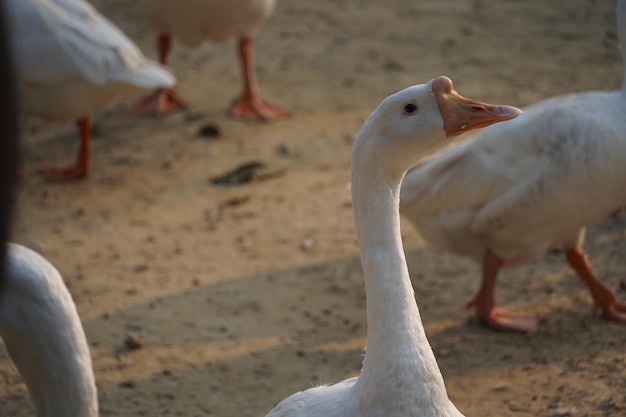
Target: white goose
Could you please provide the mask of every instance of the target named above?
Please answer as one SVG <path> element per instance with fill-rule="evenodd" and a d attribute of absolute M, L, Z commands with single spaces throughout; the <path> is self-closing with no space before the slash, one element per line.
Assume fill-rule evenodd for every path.
<path fill-rule="evenodd" d="M 280 106 L 264 101 L 260 96 L 255 74 L 253 58 L 253 40 L 261 26 L 272 14 L 277 0 L 144 0 L 146 12 L 149 21 L 158 35 L 158 47 L 161 63 L 167 64 L 171 45 L 171 37 L 178 39 L 181 43 L 191 48 L 196 47 L 205 41 L 222 42 L 234 37 L 238 37 L 238 50 L 242 68 L 243 82 L 243 90 L 241 96 L 236 99 L 231 109 L 231 116 L 237 118 L 257 118 L 268 120 L 291 115 L 290 111 Z M 170 88 L 160 88 L 139 102 L 134 109 L 138 112 L 160 113 L 179 107 L 185 107 L 185 101 Z"/>
<path fill-rule="evenodd" d="M 76 164 L 67 167 L 46 169 L 44 173 L 51 180 L 75 179 L 84 177 L 89 170 L 91 159 L 90 152 L 91 114 L 101 109 L 115 97 L 147 90 L 161 86 L 171 86 L 175 84 L 175 78 L 159 64 L 144 57 L 135 44 L 114 25 L 83 0 L 5 0 L 3 4 L 7 7 L 11 44 L 16 72 L 20 106 L 25 113 L 51 121 L 78 120 L 81 141 Z"/>
<path fill-rule="evenodd" d="M 38 417 L 98 417 L 97 392 L 88 345 L 75 305 L 58 271 L 40 255 L 20 245 L 9 244 L 5 280 L 0 300 L 0 334 L 11 357 L 25 381 Z"/>
<path fill-rule="evenodd" d="M 493 126 L 478 133 L 475 137 L 432 158 L 407 174 L 401 190 L 401 213 L 412 221 L 426 241 L 460 255 L 483 261 L 482 287 L 468 305 L 474 305 L 479 319 L 493 328 L 516 331 L 531 331 L 537 329 L 538 317 L 518 314 L 496 308 L 495 285 L 498 271 L 503 266 L 520 264 L 542 256 L 550 247 L 563 246 L 568 263 L 586 283 L 594 300 L 594 310 L 600 307 L 610 319 L 626 323 L 626 303 L 619 300 L 613 290 L 594 274 L 583 248 L 585 226 L 598 220 L 626 202 L 626 88 L 615 92 L 591 92 L 556 97 L 528 107 L 523 115 L 509 122 Z M 626 52 L 626 0 L 620 0 L 618 4 L 619 38 L 622 50 Z"/>
<path fill-rule="evenodd" d="M 453 90 L 452 83 L 447 77 L 438 77 L 426 84 L 410 87 L 385 99 L 363 124 L 353 148 L 351 170 L 353 207 L 367 296 L 367 339 L 366 354 L 360 375 L 333 385 L 316 387 L 289 396 L 268 413 L 267 417 L 383 417 L 426 417 L 463 416 L 448 398 L 443 379 L 425 334 L 409 277 L 400 235 L 399 195 L 401 182 L 407 169 L 424 154 L 448 142 L 447 138 L 462 132 L 517 116 L 522 111 L 508 106 L 494 106 L 463 98 Z"/>

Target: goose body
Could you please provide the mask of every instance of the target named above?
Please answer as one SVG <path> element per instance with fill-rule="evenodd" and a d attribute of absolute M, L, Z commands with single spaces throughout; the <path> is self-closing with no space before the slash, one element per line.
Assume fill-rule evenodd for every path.
<path fill-rule="evenodd" d="M 21 245 L 9 244 L 5 280 L 0 300 L 0 334 L 12 359 L 25 381 L 38 417 L 98 417 L 97 393 L 89 349 L 81 322 L 74 303 L 58 271 L 40 255 Z"/>
<path fill-rule="evenodd" d="M 412 220 L 425 239 L 456 254 L 481 260 L 487 248 L 512 266 L 534 260 L 553 247 L 577 243 L 584 226 L 600 219 L 613 209 L 626 202 L 626 176 L 615 175 L 624 171 L 624 156 L 626 152 L 626 96 L 622 91 L 613 93 L 589 93 L 551 99 L 525 109 L 524 114 L 514 120 L 490 127 L 473 138 L 434 157 L 407 174 L 402 188 L 401 212 Z M 562 132 L 549 135 L 543 132 Z M 615 123 L 604 123 L 612 118 Z"/>
<path fill-rule="evenodd" d="M 81 134 L 83 142 L 90 141 L 84 134 L 90 131 L 89 115 L 100 110 L 117 97 L 175 84 L 175 78 L 161 65 L 146 58 L 131 40 L 87 2 L 80 0 L 5 0 L 11 36 L 11 46 L 16 70 L 20 109 L 27 114 L 49 121 L 81 120 L 84 125 Z M 89 163 L 88 148 L 82 161 L 79 151 L 79 172 L 50 172 L 50 177 L 80 177 L 86 175 Z"/>
<path fill-rule="evenodd" d="M 273 13 L 277 0 L 232 0 L 228 1 L 218 0 L 144 0 L 146 13 L 149 22 L 157 33 L 168 33 L 188 48 L 194 48 L 206 41 L 217 43 L 223 42 L 235 37 L 251 37 L 255 36 L 263 24 Z"/>
<path fill-rule="evenodd" d="M 351 172 L 353 208 L 367 297 L 367 340 L 366 353 L 360 375 L 336 384 L 316 387 L 294 394 L 280 402 L 266 417 L 459 417 L 463 416 L 448 398 L 443 379 L 423 327 L 409 276 L 400 236 L 400 217 L 398 209 L 401 181 L 407 169 L 423 155 L 447 142 L 449 137 L 467 130 L 515 117 L 520 110 L 504 106 L 494 106 L 463 98 L 453 90 L 451 81 L 445 77 L 439 77 L 426 84 L 410 87 L 385 99 L 364 123 L 357 137 L 352 153 Z"/>
<path fill-rule="evenodd" d="M 501 266 L 522 264 L 540 257 L 550 248 L 561 247 L 565 249 L 568 261 L 589 287 L 595 302 L 611 319 L 626 322 L 626 306 L 616 298 L 612 291 L 594 275 L 582 247 L 585 226 L 597 221 L 626 202 L 626 90 L 609 92 L 588 92 L 551 98 L 526 108 L 523 115 L 506 123 L 490 126 L 469 140 L 436 155 L 409 172 L 403 182 L 401 196 L 401 213 L 412 221 L 426 241 L 459 255 L 471 257 L 483 262 L 483 284 L 477 296 L 471 303 L 476 305 L 479 318 L 497 329 L 527 331 L 536 329 L 536 318 L 521 315 L 518 321 L 513 314 L 496 309 L 493 289 L 498 270 Z M 620 0 L 618 10 L 620 43 L 626 48 L 626 1 Z"/>
<path fill-rule="evenodd" d="M 236 99 L 231 110 L 231 116 L 238 118 L 259 118 L 265 120 L 288 116 L 292 113 L 283 107 L 262 100 L 257 85 L 253 59 L 254 50 L 253 41 L 264 22 L 272 15 L 276 4 L 276 0 L 144 0 L 146 15 L 149 22 L 158 35 L 158 47 L 161 63 L 167 64 L 171 46 L 171 38 L 176 39 L 189 48 L 194 48 L 205 42 L 219 43 L 234 38 L 238 39 L 238 50 L 241 63 L 243 79 L 243 90 L 241 96 Z M 159 113 L 186 106 L 186 102 L 170 88 L 156 90 L 137 104 L 136 112 L 144 112 Z"/>

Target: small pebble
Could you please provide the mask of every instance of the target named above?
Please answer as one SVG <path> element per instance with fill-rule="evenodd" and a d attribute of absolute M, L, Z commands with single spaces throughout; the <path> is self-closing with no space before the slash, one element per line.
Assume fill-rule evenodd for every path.
<path fill-rule="evenodd" d="M 220 204 L 220 207 L 236 207 L 246 203 L 250 200 L 250 196 L 249 195 L 246 195 L 242 196 L 234 197 L 225 201 Z"/>
<path fill-rule="evenodd" d="M 520 404 L 516 402 L 510 402 L 508 405 L 509 410 L 516 412 L 525 411 L 527 409 Z"/>
<path fill-rule="evenodd" d="M 145 346 L 145 342 L 137 335 L 133 333 L 129 333 L 131 334 L 128 334 L 124 342 L 126 347 L 130 350 L 137 350 L 142 348 Z"/>
<path fill-rule="evenodd" d="M 575 408 L 571 407 L 573 408 L 557 408 L 552 414 L 553 417 L 570 417 L 575 415 Z"/>
<path fill-rule="evenodd" d="M 491 391 L 500 392 L 507 391 L 508 389 L 508 385 L 505 383 L 501 382 L 499 383 L 498 383 L 492 387 Z"/>
<path fill-rule="evenodd" d="M 301 249 L 306 251 L 314 247 L 316 243 L 316 242 L 313 238 L 309 237 L 308 237 L 304 239 L 301 244 Z"/>
<path fill-rule="evenodd" d="M 209 123 L 201 127 L 198 132 L 198 136 L 205 138 L 211 139 L 218 138 L 221 136 L 221 132 L 219 127 L 213 123 Z"/>
<path fill-rule="evenodd" d="M 129 389 L 135 388 L 135 382 L 131 380 L 127 380 L 129 381 L 124 381 L 119 383 L 118 386 L 124 388 L 131 388 Z"/>
<path fill-rule="evenodd" d="M 279 155 L 286 156 L 290 154 L 291 154 L 291 145 L 287 142 L 282 142 L 276 149 L 276 151 Z"/>

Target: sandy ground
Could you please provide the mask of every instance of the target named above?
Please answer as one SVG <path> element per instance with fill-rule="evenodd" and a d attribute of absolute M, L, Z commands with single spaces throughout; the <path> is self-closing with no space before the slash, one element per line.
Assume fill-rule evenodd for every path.
<path fill-rule="evenodd" d="M 23 175 L 12 238 L 41 252 L 60 269 L 76 301 L 91 347 L 103 416 L 183 416 L 260 417 L 285 396 L 318 383 L 338 381 L 359 372 L 365 340 L 365 298 L 350 205 L 348 168 L 353 138 L 366 116 L 387 94 L 442 74 L 452 77 L 459 92 L 475 99 L 523 106 L 550 96 L 577 91 L 619 89 L 623 71 L 617 43 L 613 0 L 512 0 L 378 1 L 283 0 L 257 40 L 257 67 L 263 96 L 295 110 L 293 119 L 268 123 L 230 121 L 225 112 L 239 89 L 240 78 L 233 41 L 189 51 L 177 46 L 170 62 L 179 78 L 179 91 L 192 103 L 189 110 L 158 119 L 130 116 L 131 99 L 121 100 L 96 116 L 93 170 L 84 182 L 48 184 L 36 173 L 43 166 L 72 160 L 77 143 L 73 124 L 27 123 L 23 140 Z M 590 315 L 591 303 L 586 290 L 557 251 L 532 264 L 502 273 L 498 293 L 502 304 L 546 317 L 538 332 L 528 335 L 496 333 L 473 322 L 464 304 L 479 286 L 479 266 L 425 245 L 409 223 L 403 224 L 403 239 L 418 303 L 452 400 L 468 416 L 626 416 L 625 327 Z M 589 229 L 587 247 L 598 272 L 626 298 L 623 255 L 626 218 L 611 217 Z M 148 55 L 154 56 L 154 38 L 135 3 L 122 0 L 98 0 L 95 5 L 128 33 Z M 0 352 L 0 416 L 34 416 L 22 381 L 2 348 Z M 259 181 L 239 186 L 214 186 L 209 179 L 251 160 L 266 164 Z M 146 342 L 142 349 L 129 351 L 124 342 L 130 334 Z M 221 136 L 209 139 L 197 133 L 206 126 L 218 127 Z"/>

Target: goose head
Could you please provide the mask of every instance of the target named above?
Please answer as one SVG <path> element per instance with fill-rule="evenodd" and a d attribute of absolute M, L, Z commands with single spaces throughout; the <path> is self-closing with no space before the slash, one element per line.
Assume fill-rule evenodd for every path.
<path fill-rule="evenodd" d="M 400 179 L 407 170 L 424 155 L 440 148 L 451 141 L 453 137 L 471 130 L 514 118 L 522 113 L 520 109 L 510 106 L 489 104 L 463 97 L 455 91 L 451 79 L 445 76 L 439 76 L 424 84 L 412 86 L 393 94 L 382 101 L 364 123 L 357 136 L 353 152 L 353 167 L 366 163 L 369 170 L 376 169 L 384 161 L 385 171 Z"/>

